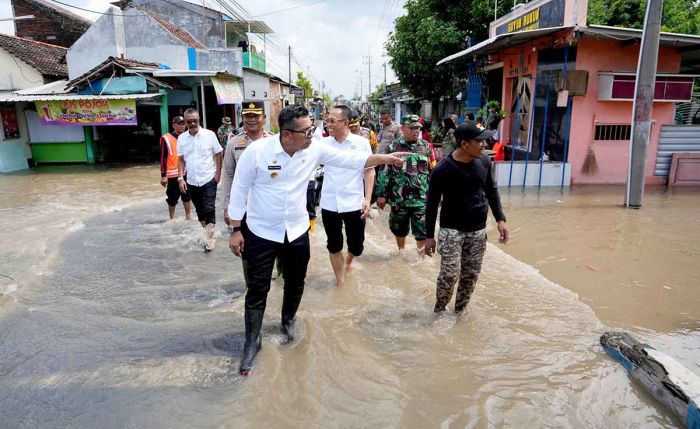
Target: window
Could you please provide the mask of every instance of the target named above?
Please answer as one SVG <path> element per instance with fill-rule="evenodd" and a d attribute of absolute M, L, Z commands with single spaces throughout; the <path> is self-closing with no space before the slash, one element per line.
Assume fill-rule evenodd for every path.
<path fill-rule="evenodd" d="M 621 101 L 631 101 L 634 97 L 635 93 L 636 75 L 629 73 L 615 73 L 603 72 L 599 74 L 598 100 Z M 691 101 L 694 76 L 672 75 L 657 75 L 654 88 L 654 101 L 675 101 L 679 102 L 684 101 Z"/>
<path fill-rule="evenodd" d="M 595 124 L 595 134 L 594 141 L 629 141 L 631 138 L 631 124 Z"/>

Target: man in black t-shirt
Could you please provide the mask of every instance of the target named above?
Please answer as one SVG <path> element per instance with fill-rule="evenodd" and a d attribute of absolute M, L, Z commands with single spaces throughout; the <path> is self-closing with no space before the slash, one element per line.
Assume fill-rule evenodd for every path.
<path fill-rule="evenodd" d="M 459 284 L 455 301 L 455 312 L 459 314 L 466 308 L 477 281 L 486 247 L 486 234 L 485 230 L 489 205 L 497 222 L 500 235 L 499 242 L 505 244 L 508 240 L 508 231 L 492 169 L 492 164 L 487 155 L 482 153 L 483 142 L 492 136 L 494 132 L 479 129 L 472 122 L 458 127 L 454 134 L 458 146 L 456 150 L 444 158 L 432 172 L 427 195 L 425 253 L 431 257 L 436 249 L 435 226 L 439 206 L 442 199 L 440 216 L 439 247 L 438 252 L 442 255 L 440 272 L 437 281 L 435 313 L 444 312 L 447 303 L 451 300 L 455 283 L 459 278 Z"/>

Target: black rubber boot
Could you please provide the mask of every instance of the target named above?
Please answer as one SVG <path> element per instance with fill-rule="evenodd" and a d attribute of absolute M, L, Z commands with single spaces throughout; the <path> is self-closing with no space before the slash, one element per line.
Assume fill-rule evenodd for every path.
<path fill-rule="evenodd" d="M 247 376 L 251 369 L 256 356 L 261 347 L 261 330 L 264 312 L 263 310 L 245 310 L 245 341 L 243 357 L 240 363 L 239 372 L 240 376 Z"/>
<path fill-rule="evenodd" d="M 291 297 L 285 294 L 283 300 L 281 319 L 281 330 L 283 334 L 287 336 L 287 341 L 290 342 L 294 341 L 296 334 L 295 324 L 296 320 L 295 316 L 301 300 L 301 296 L 295 297 L 297 296 Z"/>

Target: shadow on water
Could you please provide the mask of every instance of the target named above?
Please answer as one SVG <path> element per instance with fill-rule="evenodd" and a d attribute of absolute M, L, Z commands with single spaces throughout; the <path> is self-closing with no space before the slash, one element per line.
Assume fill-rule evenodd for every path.
<path fill-rule="evenodd" d="M 96 216 L 85 221 L 85 227 L 69 236 L 61 245 L 58 262 L 52 274 L 42 280 L 42 293 L 27 299 L 26 306 L 18 307 L 0 321 L 0 427 L 73 426 L 125 426 L 142 424 L 162 413 L 178 414 L 177 403 L 221 400 L 217 385 L 231 394 L 239 380 L 235 368 L 242 352 L 243 334 L 240 299 L 245 290 L 239 263 L 235 263 L 225 249 L 205 255 L 198 250 L 201 227 L 195 222 L 180 221 L 172 225 L 161 222 L 162 207 L 149 204 L 122 211 Z M 157 400 L 161 409 L 152 412 L 145 408 Z"/>

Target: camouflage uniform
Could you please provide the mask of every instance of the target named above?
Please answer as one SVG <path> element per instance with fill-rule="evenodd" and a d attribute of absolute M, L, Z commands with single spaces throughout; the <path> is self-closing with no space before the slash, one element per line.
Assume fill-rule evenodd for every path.
<path fill-rule="evenodd" d="M 236 129 L 230 124 L 228 125 L 223 125 L 219 127 L 217 131 L 217 135 L 219 142 L 223 149 L 226 149 L 230 133 L 231 135 Z"/>
<path fill-rule="evenodd" d="M 448 228 L 444 228 L 439 230 L 438 239 L 438 251 L 441 256 L 441 267 L 437 281 L 436 302 L 434 312 L 444 311 L 447 304 L 451 300 L 458 273 L 459 273 L 459 282 L 455 302 L 455 312 L 459 313 L 465 309 L 468 304 L 480 272 L 486 247 L 487 239 L 485 230 L 466 232 Z"/>
<path fill-rule="evenodd" d="M 429 143 L 421 139 L 410 143 L 402 137 L 388 145 L 388 153 L 399 152 L 410 152 L 414 154 L 405 157 L 405 164 L 401 169 L 390 165 L 381 172 L 377 185 L 377 196 L 386 198 L 387 202 L 391 207 L 390 218 L 390 230 L 395 236 L 404 237 L 408 235 L 409 225 L 416 240 L 420 241 L 426 238 L 425 218 L 426 198 L 430 175 L 430 160 L 432 153 Z"/>

